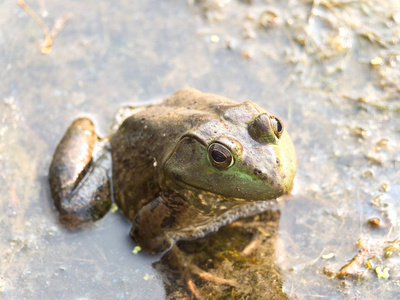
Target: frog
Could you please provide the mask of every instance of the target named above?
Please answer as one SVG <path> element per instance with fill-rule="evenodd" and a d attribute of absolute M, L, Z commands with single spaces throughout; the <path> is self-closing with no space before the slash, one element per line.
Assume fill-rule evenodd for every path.
<path fill-rule="evenodd" d="M 130 236 L 145 252 L 153 254 L 166 252 L 179 241 L 200 238 L 240 218 L 250 216 L 267 210 L 276 199 L 292 190 L 297 167 L 296 153 L 291 139 L 281 120 L 252 101 L 237 102 L 221 96 L 187 88 L 178 91 L 161 102 L 142 106 L 127 106 L 120 109 L 110 135 L 101 139 L 96 133 L 94 124 L 89 117 L 80 117 L 71 124 L 56 149 L 51 163 L 48 176 L 51 194 L 59 214 L 60 222 L 70 228 L 78 228 L 102 218 L 115 204 L 132 223 Z"/>

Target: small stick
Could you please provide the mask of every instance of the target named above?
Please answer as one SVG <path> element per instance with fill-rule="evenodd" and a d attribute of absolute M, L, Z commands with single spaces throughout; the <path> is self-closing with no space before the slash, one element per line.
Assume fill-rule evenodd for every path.
<path fill-rule="evenodd" d="M 66 22 L 67 22 L 70 17 L 68 14 L 65 15 L 61 18 L 57 20 L 55 25 L 52 31 L 50 32 L 49 28 L 43 21 L 35 12 L 31 7 L 22 0 L 17 0 L 18 5 L 22 7 L 33 19 L 43 30 L 45 35 L 45 38 L 43 42 L 40 46 L 41 51 L 44 55 L 50 53 L 52 44 L 53 44 L 53 40 L 64 27 Z"/>

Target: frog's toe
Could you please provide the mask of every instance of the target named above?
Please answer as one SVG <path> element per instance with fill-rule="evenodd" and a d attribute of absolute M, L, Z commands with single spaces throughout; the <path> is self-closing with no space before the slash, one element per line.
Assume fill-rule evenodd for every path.
<path fill-rule="evenodd" d="M 194 297 L 194 299 L 208 299 L 207 296 L 202 294 L 198 288 L 196 284 L 202 281 L 205 283 L 212 282 L 218 285 L 225 285 L 235 287 L 239 285 L 236 279 L 227 279 L 203 270 L 198 265 L 194 263 L 197 259 L 192 260 L 195 255 L 189 254 L 182 250 L 175 244 L 171 249 L 171 250 L 165 253 L 161 259 L 160 263 L 167 266 L 171 270 L 173 270 L 179 274 L 180 274 L 182 281 L 186 284 L 187 288 Z"/>
<path fill-rule="evenodd" d="M 144 228 L 144 230 L 139 230 L 139 227 L 133 224 L 130 234 L 131 238 L 147 253 L 152 254 L 158 254 L 166 251 L 170 249 L 173 245 L 173 241 L 168 236 L 164 235 L 151 233 L 149 227 Z"/>

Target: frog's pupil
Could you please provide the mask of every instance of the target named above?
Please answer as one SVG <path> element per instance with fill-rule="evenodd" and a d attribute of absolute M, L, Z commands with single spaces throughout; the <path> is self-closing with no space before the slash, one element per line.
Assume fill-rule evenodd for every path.
<path fill-rule="evenodd" d="M 278 120 L 280 119 L 276 119 L 277 123 L 277 132 L 281 132 L 283 128 L 282 129 L 282 125 L 280 121 Z"/>
<path fill-rule="evenodd" d="M 215 167 L 220 170 L 226 170 L 231 167 L 234 163 L 234 160 L 230 151 L 227 147 L 218 143 L 213 143 L 209 148 L 208 152 L 209 156 L 209 158 L 214 167 Z"/>
<path fill-rule="evenodd" d="M 280 138 L 283 132 L 283 126 L 279 119 L 278 119 L 274 117 L 270 117 L 271 119 L 271 124 L 275 134 L 278 139 Z"/>
<path fill-rule="evenodd" d="M 213 152 L 212 150 L 212 157 L 214 161 L 220 163 L 225 162 L 227 158 L 226 157 L 222 152 L 214 150 Z"/>

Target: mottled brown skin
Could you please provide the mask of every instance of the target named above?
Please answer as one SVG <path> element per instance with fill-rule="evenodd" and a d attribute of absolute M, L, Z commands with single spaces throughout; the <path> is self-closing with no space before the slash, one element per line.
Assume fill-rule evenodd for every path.
<path fill-rule="evenodd" d="M 49 180 L 51 192 L 55 205 L 60 213 L 60 221 L 65 224 L 73 228 L 78 226 L 89 219 L 94 220 L 101 219 L 111 206 L 110 197 L 110 182 L 108 176 L 108 170 L 104 173 L 104 166 L 101 166 L 109 154 L 106 153 L 98 159 L 95 164 L 92 160 L 93 151 L 98 138 L 94 130 L 94 126 L 92 122 L 86 118 L 79 118 L 72 123 L 57 148 L 55 152 L 49 173 Z M 82 186 L 77 189 L 78 184 Z"/>
<path fill-rule="evenodd" d="M 197 238 L 239 218 L 265 210 L 270 202 L 291 189 L 296 170 L 296 157 L 291 140 L 280 121 L 250 101 L 241 104 L 217 95 L 205 94 L 189 88 L 179 91 L 159 104 L 135 109 L 109 138 L 112 160 L 112 179 L 115 201 L 129 219 L 133 221 L 131 236 L 145 251 L 152 253 L 162 252 L 170 248 L 177 240 Z M 110 205 L 108 173 L 108 149 L 102 148 L 93 152 L 93 140 L 83 134 L 73 122 L 55 153 L 49 176 L 53 197 L 63 219 L 73 219 L 75 214 L 82 211 L 82 206 L 88 207 L 84 213 L 78 213 L 81 222 L 94 220 L 104 215 Z M 91 137 L 94 133 L 93 125 L 86 119 L 77 119 L 87 123 Z M 91 196 L 79 190 L 92 190 L 96 196 Z M 66 177 L 60 170 L 66 169 L 72 174 Z M 98 180 L 102 188 L 100 197 L 98 185 L 94 183 Z M 75 178 L 76 183 L 65 187 L 65 182 L 73 182 Z M 82 196 L 88 196 L 91 200 L 83 201 Z M 75 157 L 72 161 L 65 157 Z"/>

